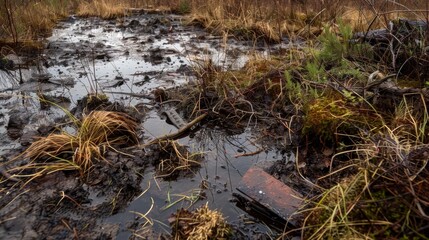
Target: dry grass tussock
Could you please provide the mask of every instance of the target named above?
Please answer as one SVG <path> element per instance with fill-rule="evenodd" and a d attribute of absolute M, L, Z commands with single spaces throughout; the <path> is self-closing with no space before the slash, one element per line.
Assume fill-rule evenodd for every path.
<path fill-rule="evenodd" d="M 319 195 L 308 201 L 308 207 L 302 212 L 306 216 L 302 229 L 302 235 L 307 239 L 323 239 L 327 238 L 340 239 L 400 239 L 410 237 L 417 239 L 426 239 L 429 233 L 427 226 L 429 219 L 429 185 L 427 181 L 429 174 L 428 162 L 429 154 L 429 147 L 427 143 L 427 114 L 425 110 L 417 112 L 411 109 L 411 105 L 401 104 L 397 106 L 399 115 L 393 122 L 394 129 L 386 126 L 368 131 L 363 131 L 354 138 L 360 140 L 349 146 L 345 146 L 345 150 L 334 155 L 331 160 L 331 173 L 319 179 L 330 182 L 333 186 L 326 189 Z M 332 166 L 342 161 L 341 159 L 349 159 L 349 164 L 342 164 L 334 169 Z M 398 119 L 403 119 L 405 113 L 408 121 L 397 126 Z M 345 176 L 340 178 L 337 183 L 338 176 Z"/>
<path fill-rule="evenodd" d="M 417 238 L 428 235 L 427 225 L 429 209 L 429 190 L 427 182 L 429 175 L 427 164 L 429 153 L 429 147 L 425 144 L 416 145 L 408 140 L 399 138 L 394 131 L 386 128 L 384 132 L 368 135 L 363 135 L 364 143 L 355 146 L 353 151 L 358 157 L 353 164 L 336 171 L 325 178 L 333 177 L 348 168 L 358 168 L 357 172 L 348 176 L 309 203 L 310 207 L 305 210 L 306 217 L 302 232 L 306 239 L 323 239 L 327 238 L 342 239 L 373 239 L 400 238 L 413 236 Z M 339 153 L 338 156 L 347 153 Z"/>
<path fill-rule="evenodd" d="M 79 3 L 78 7 L 76 11 L 77 15 L 83 17 L 96 16 L 100 17 L 104 19 L 113 19 L 119 17 L 126 16 L 126 9 L 131 7 L 131 5 L 125 1 L 117 0 L 93 0 L 95 1 L 83 2 Z"/>
<path fill-rule="evenodd" d="M 94 160 L 100 161 L 105 160 L 103 156 L 103 152 L 108 149 L 116 151 L 114 147 L 126 144 L 134 144 L 139 141 L 136 134 L 137 122 L 124 113 L 104 111 L 94 111 L 84 117 L 82 121 L 78 123 L 77 133 L 72 135 L 65 132 L 58 134 L 52 134 L 46 137 L 41 138 L 33 143 L 23 154 L 32 160 L 30 164 L 20 167 L 21 170 L 32 168 L 42 169 L 44 171 L 38 171 L 32 176 L 39 176 L 43 173 L 46 173 L 46 169 L 64 170 L 64 163 L 68 163 L 68 168 L 79 169 L 82 174 L 86 173 L 91 169 Z"/>
<path fill-rule="evenodd" d="M 174 221 L 171 223 L 173 230 L 172 234 L 174 239 L 193 239 L 197 240 L 214 239 L 227 239 L 231 232 L 230 226 L 227 223 L 223 217 L 220 212 L 214 210 L 210 210 L 206 204 L 197 209 L 193 212 L 189 212 L 188 210 L 181 209 L 175 214 L 173 214 Z"/>

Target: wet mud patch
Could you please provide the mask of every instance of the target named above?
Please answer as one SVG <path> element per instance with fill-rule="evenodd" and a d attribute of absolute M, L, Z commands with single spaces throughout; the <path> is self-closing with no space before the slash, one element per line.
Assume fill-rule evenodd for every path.
<path fill-rule="evenodd" d="M 82 177 L 76 172 L 58 172 L 38 178 L 25 186 L 25 190 L 21 189 L 21 184 L 10 185 L 11 183 L 2 184 L 3 189 L 7 189 L 4 196 L 1 200 L 2 224 L 2 235 L 10 239 L 25 239 L 38 238 L 44 236 L 51 236 L 57 238 L 72 239 L 76 237 L 114 239 L 120 226 L 104 223 L 103 219 L 123 209 L 141 192 L 139 182 L 142 177 L 147 160 L 136 155 L 132 158 L 120 157 L 115 153 L 111 153 L 106 156 L 110 161 L 102 164 L 96 164 L 88 176 Z"/>
<path fill-rule="evenodd" d="M 149 161 L 141 150 L 124 153 L 121 149 L 121 145 L 136 144 L 137 138 L 128 131 L 135 131 L 136 123 L 126 119 L 124 113 L 116 113 L 98 110 L 90 112 L 79 124 L 74 137 L 71 133 L 50 133 L 45 137 L 40 137 L 36 140 L 22 153 L 1 164 L 4 171 L 8 171 L 2 176 L 1 189 L 3 195 L 1 199 L 2 225 L 2 235 L 10 239 L 25 239 L 38 238 L 42 236 L 52 236 L 69 239 L 75 237 L 100 238 L 113 238 L 117 234 L 118 226 L 104 224 L 102 218 L 116 213 L 128 205 L 141 191 L 139 183 L 142 178 L 145 167 Z M 91 147 L 85 155 L 87 142 L 90 146 L 94 140 L 94 148 Z M 130 128 L 126 130 L 123 120 L 132 122 L 127 123 Z M 102 106 L 106 109 L 115 104 L 111 103 Z M 109 126 L 109 121 L 117 122 Z M 97 139 L 97 134 L 101 134 L 101 139 Z M 97 108 L 102 110 L 100 102 Z M 103 120 L 103 116 L 107 117 L 107 121 Z M 115 115 L 124 120 L 116 119 Z M 105 140 L 108 145 L 103 146 Z"/>
<path fill-rule="evenodd" d="M 177 132 L 183 126 L 205 112 L 192 110 L 192 105 L 181 108 L 179 95 L 169 96 L 169 89 L 179 87 L 186 83 L 195 81 L 195 60 L 201 63 L 211 58 L 215 69 L 238 69 L 247 61 L 249 52 L 256 53 L 252 43 L 222 38 L 208 34 L 200 28 L 182 25 L 181 17 L 173 15 L 139 15 L 128 18 L 108 21 L 95 18 L 83 19 L 72 17 L 60 24 L 48 41 L 46 49 L 34 56 L 19 56 L 19 67 L 0 77 L 5 80 L 0 90 L 2 107 L 0 111 L 4 116 L 3 126 L 10 126 L 1 132 L 5 146 L 1 150 L 4 157 L 0 167 L 3 172 L 15 174 L 15 169 L 28 163 L 29 159 L 4 164 L 40 138 L 65 131 L 72 135 L 80 132 L 70 122 L 70 115 L 80 120 L 97 110 L 124 113 L 140 121 L 137 128 L 140 145 L 136 147 L 133 141 L 120 144 L 111 148 L 106 144 L 98 144 L 101 158 L 94 162 L 87 172 L 75 169 L 51 171 L 31 181 L 25 185 L 3 176 L 0 185 L 1 196 L 0 203 L 1 219 L 0 236 L 10 239 L 28 239 L 49 236 L 53 238 L 70 239 L 78 237 L 88 239 L 127 239 L 150 219 L 153 224 L 148 231 L 154 236 L 163 235 L 167 238 L 171 237 L 167 219 L 178 209 L 184 207 L 190 211 L 209 202 L 210 209 L 219 209 L 233 225 L 238 226 L 244 233 L 236 236 L 250 236 L 255 233 L 268 235 L 268 228 L 261 224 L 246 224 L 246 215 L 230 201 L 232 192 L 246 170 L 255 163 L 285 157 L 274 149 L 261 150 L 246 123 L 236 127 L 232 122 L 252 116 L 250 107 L 246 101 L 239 99 L 235 102 L 224 102 L 225 111 L 214 113 L 194 128 L 172 141 L 165 141 L 148 146 L 144 144 L 160 137 Z M 214 106 L 219 97 L 208 91 L 200 110 Z M 240 100 L 245 111 L 233 116 L 228 113 Z M 74 154 L 69 150 L 59 155 L 65 159 Z M 35 174 L 34 168 L 20 173 Z M 230 126 L 226 134 L 222 124 Z M 177 116 L 171 114 L 171 109 L 178 111 Z M 21 175 L 23 182 L 29 179 Z M 257 54 L 268 54 L 263 50 Z M 138 216 L 147 213 L 146 218 Z"/>

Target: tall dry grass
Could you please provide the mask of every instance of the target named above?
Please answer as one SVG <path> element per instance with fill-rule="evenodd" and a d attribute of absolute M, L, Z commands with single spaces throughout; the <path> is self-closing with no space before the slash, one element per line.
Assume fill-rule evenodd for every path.
<path fill-rule="evenodd" d="M 82 16 L 99 16 L 103 18 L 113 18 L 124 15 L 127 8 L 136 7 L 149 6 L 148 4 L 135 0 L 44 0 L 25 0 L 21 1 L 13 0 L 0 0 L 0 20 L 2 24 L 0 31 L 0 42 L 4 44 L 7 43 L 17 45 L 28 44 L 48 35 L 59 20 L 63 19 L 71 14 L 76 14 Z"/>
<path fill-rule="evenodd" d="M 182 0 L 178 1 L 154 0 L 145 1 L 131 0 L 51 0 L 27 1 L 0 0 L 0 20 L 2 24 L 0 31 L 1 42 L 11 42 L 16 43 L 35 39 L 47 35 L 59 19 L 63 18 L 70 14 L 76 14 L 80 16 L 97 16 L 110 19 L 126 15 L 129 8 L 168 9 L 178 13 L 190 13 L 193 20 L 216 33 L 227 34 L 233 34 L 248 38 L 256 39 L 261 38 L 275 42 L 279 41 L 282 37 L 297 34 L 303 36 L 310 36 L 319 34 L 323 24 L 336 21 L 339 17 L 352 24 L 357 30 L 366 30 L 368 26 L 375 27 L 385 26 L 390 19 L 401 17 L 417 19 L 428 19 L 428 3 L 424 0 L 407 1 L 403 0 L 366 0 L 354 1 L 326 0 L 322 1 L 316 0 L 293 0 L 263 1 L 249 0 L 245 1 L 233 0 L 226 1 L 206 0 Z"/>
<path fill-rule="evenodd" d="M 79 16 L 86 17 L 92 16 L 96 16 L 100 17 L 104 19 L 112 19 L 126 15 L 126 9 L 131 7 L 131 4 L 129 2 L 120 0 L 96 0 L 92 1 L 84 1 L 80 2 L 75 13 Z"/>
<path fill-rule="evenodd" d="M 429 175 L 427 165 L 429 150 L 428 145 L 419 141 L 420 137 L 410 138 L 408 129 L 404 131 L 404 126 L 393 129 L 386 126 L 379 130 L 372 133 L 364 132 L 360 133 L 361 143 L 351 146 L 351 150 L 341 152 L 332 157 L 332 161 L 336 161 L 345 155 L 356 157 L 351 159 L 350 164 L 335 170 L 322 179 L 331 179 L 333 185 L 313 199 L 309 200 L 309 207 L 303 210 L 303 214 L 306 216 L 302 226 L 302 234 L 304 239 L 427 239 L 429 231 L 427 227 L 429 205 L 427 179 Z M 349 172 L 335 184 L 335 179 L 345 172 Z M 415 127 L 422 123 L 415 122 Z"/>
<path fill-rule="evenodd" d="M 74 3 L 74 1 L 59 0 L 24 1 L 2 0 L 0 3 L 0 20 L 2 23 L 2 27 L 0 30 L 1 41 L 6 42 L 10 41 L 15 43 L 45 36 L 50 33 L 51 30 L 55 25 L 58 20 L 70 15 L 70 10 Z"/>
<path fill-rule="evenodd" d="M 278 41 L 284 36 L 289 36 L 297 34 L 303 36 L 307 36 L 318 35 L 321 31 L 321 27 L 327 23 L 335 23 L 338 19 L 342 19 L 347 23 L 352 25 L 354 29 L 360 31 L 367 30 L 368 26 L 374 28 L 386 26 L 389 20 L 401 17 L 415 19 L 427 19 L 428 7 L 428 3 L 422 0 L 410 1 L 396 1 L 386 0 L 372 1 L 368 0 L 354 1 L 326 0 L 327 1 L 310 0 L 292 1 L 294 0 L 271 1 L 243 1 L 233 0 L 220 3 L 214 0 L 202 1 L 192 1 L 192 15 L 194 20 L 200 23 L 204 26 L 216 32 L 227 33 L 239 33 L 243 35 L 249 35 L 249 37 L 264 38 L 274 41 Z"/>

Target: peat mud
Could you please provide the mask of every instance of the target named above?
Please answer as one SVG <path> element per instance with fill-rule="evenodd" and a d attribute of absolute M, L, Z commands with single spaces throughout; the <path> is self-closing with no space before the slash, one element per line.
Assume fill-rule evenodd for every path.
<path fill-rule="evenodd" d="M 271 142 L 264 143 L 251 126 L 245 124 L 233 126 L 231 119 L 221 117 L 210 111 L 206 119 L 192 127 L 174 141 L 170 139 L 152 144 L 146 144 L 160 137 L 176 132 L 195 118 L 189 106 L 183 107 L 179 96 L 170 90 L 197 81 L 195 67 L 208 62 L 215 63 L 217 69 L 232 70 L 242 68 L 251 54 L 267 55 L 287 45 L 256 47 L 252 42 L 243 42 L 211 35 L 196 26 L 183 25 L 181 16 L 171 15 L 143 14 L 117 20 L 83 19 L 72 17 L 61 23 L 45 43 L 45 49 L 26 55 L 9 54 L 6 58 L 15 63 L 1 74 L 0 101 L 1 169 L 0 196 L 0 238 L 11 239 L 115 239 L 172 237 L 168 219 L 180 208 L 192 209 L 208 204 L 209 208 L 219 210 L 233 228 L 237 239 L 246 239 L 257 235 L 260 240 L 274 235 L 265 224 L 248 215 L 232 202 L 232 195 L 246 171 L 255 164 L 267 169 L 277 160 L 288 162 L 294 155 L 287 151 L 278 151 Z M 123 144 L 112 148 L 99 146 L 102 158 L 94 162 L 88 173 L 77 170 L 47 171 L 39 177 L 31 178 L 37 169 L 21 169 L 31 161 L 23 152 L 36 141 L 52 134 L 66 133 L 73 136 L 80 132 L 74 121 L 80 121 L 95 110 L 125 113 L 137 121 L 138 144 Z M 282 127 L 266 125 L 269 131 L 277 131 Z M 65 152 L 60 157 L 69 158 L 73 153 Z"/>
<path fill-rule="evenodd" d="M 59 172 L 47 175 L 26 185 L 24 189 L 16 185 L 2 184 L 7 190 L 2 198 L 1 214 L 4 221 L 1 228 L 2 236 L 9 239 L 37 239 L 50 236 L 54 239 L 71 239 L 78 237 L 93 239 L 114 239 L 119 229 L 116 225 L 103 223 L 102 219 L 113 214 L 122 209 L 137 195 L 141 192 L 139 181 L 142 177 L 138 173 L 143 172 L 145 159 L 134 155 L 132 159 L 127 157 L 120 157 L 116 154 L 106 154 L 110 162 L 103 165 L 95 165 L 92 174 L 86 179 L 81 179 L 75 173 Z"/>

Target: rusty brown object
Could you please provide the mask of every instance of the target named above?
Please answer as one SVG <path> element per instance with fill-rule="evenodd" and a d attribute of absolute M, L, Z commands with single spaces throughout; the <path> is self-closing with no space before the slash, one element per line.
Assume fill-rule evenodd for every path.
<path fill-rule="evenodd" d="M 293 224 L 295 222 L 292 216 L 302 205 L 302 195 L 264 171 L 263 169 L 254 166 L 249 169 L 243 177 L 241 182 L 237 188 L 238 191 L 246 197 L 258 205 L 264 207 L 266 211 L 271 212 L 282 218 L 287 222 Z M 261 209 L 257 210 L 261 212 Z"/>

